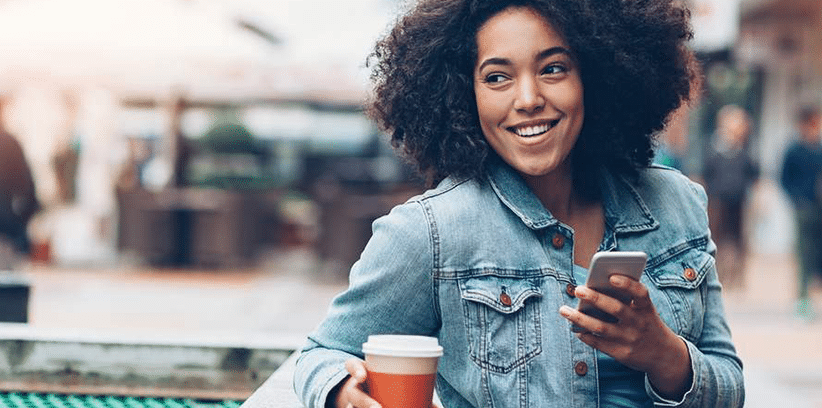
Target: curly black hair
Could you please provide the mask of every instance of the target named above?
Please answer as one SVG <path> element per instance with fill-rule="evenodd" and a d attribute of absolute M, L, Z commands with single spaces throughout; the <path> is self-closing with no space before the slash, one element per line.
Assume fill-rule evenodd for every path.
<path fill-rule="evenodd" d="M 688 99 L 695 74 L 694 58 L 686 43 L 692 36 L 688 10 L 676 0 L 420 0 L 413 9 L 399 19 L 391 31 L 379 41 L 369 59 L 375 89 L 368 113 L 390 135 L 392 144 L 432 185 L 445 177 L 474 178 L 482 175 L 487 161 L 497 156 L 486 142 L 480 128 L 473 86 L 473 72 L 477 54 L 476 32 L 490 17 L 511 6 L 524 6 L 537 11 L 563 35 L 580 67 L 584 91 L 585 123 L 571 155 L 576 191 L 592 191 L 586 187 L 595 182 L 600 163 L 621 174 L 634 174 L 652 161 L 655 135 L 663 129 L 670 114 Z"/>

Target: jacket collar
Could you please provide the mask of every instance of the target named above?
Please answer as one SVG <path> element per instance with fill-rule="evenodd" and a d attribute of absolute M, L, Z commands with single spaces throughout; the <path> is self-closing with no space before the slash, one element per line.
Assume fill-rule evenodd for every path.
<path fill-rule="evenodd" d="M 633 232 L 638 232 L 656 229 L 659 225 L 658 221 L 653 217 L 647 206 L 634 186 L 622 177 L 615 176 L 603 169 L 600 183 L 606 221 L 613 229 L 614 233 Z M 539 229 L 554 225 L 559 223 L 542 204 L 518 173 L 505 163 L 498 161 L 489 164 L 488 178 L 491 186 L 501 201 L 531 229 Z"/>

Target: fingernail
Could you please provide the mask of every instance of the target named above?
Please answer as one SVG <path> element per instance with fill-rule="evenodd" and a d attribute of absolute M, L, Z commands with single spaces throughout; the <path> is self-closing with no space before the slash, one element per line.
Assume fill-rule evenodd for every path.
<path fill-rule="evenodd" d="M 611 275 L 610 280 L 611 284 L 618 287 L 623 287 L 627 285 L 627 280 L 628 279 L 623 276 L 617 275 Z"/>
<path fill-rule="evenodd" d="M 565 317 L 569 317 L 572 313 L 572 309 L 568 306 L 566 305 L 564 305 L 560 307 L 559 311 L 561 315 Z"/>
<path fill-rule="evenodd" d="M 583 299 L 587 298 L 588 297 L 590 293 L 588 288 L 584 286 L 577 286 L 575 292 L 576 297 Z"/>

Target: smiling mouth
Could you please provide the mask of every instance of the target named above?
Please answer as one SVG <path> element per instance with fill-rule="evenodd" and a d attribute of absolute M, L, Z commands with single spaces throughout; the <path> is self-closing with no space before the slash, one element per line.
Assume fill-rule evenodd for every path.
<path fill-rule="evenodd" d="M 556 126 L 559 121 L 559 119 L 531 126 L 511 127 L 507 129 L 521 137 L 532 137 L 541 135 L 547 132 L 551 129 Z"/>

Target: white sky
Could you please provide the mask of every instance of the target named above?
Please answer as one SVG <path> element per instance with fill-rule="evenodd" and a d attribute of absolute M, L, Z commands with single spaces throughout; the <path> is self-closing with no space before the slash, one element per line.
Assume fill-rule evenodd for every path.
<path fill-rule="evenodd" d="M 733 45 L 737 36 L 739 25 L 739 11 L 740 3 L 744 0 L 692 0 L 692 22 L 694 29 L 693 45 L 695 49 L 707 51 L 722 49 Z"/>
<path fill-rule="evenodd" d="M 0 81 L 13 82 L 23 77 L 39 76 L 58 81 L 114 82 L 129 83 L 134 87 L 168 87 L 178 81 L 195 87 L 197 83 L 234 80 L 241 75 L 250 87 L 266 81 L 279 90 L 295 78 L 278 81 L 277 66 L 287 74 L 302 74 L 304 80 L 332 86 L 334 81 L 354 80 L 364 86 L 367 73 L 364 68 L 364 61 L 374 42 L 388 25 L 393 7 L 388 0 L 28 0 L 0 0 L 0 48 L 5 52 L 0 64 Z M 238 19 L 245 20 L 271 32 L 283 40 L 281 45 L 273 46 L 250 32 L 238 28 Z"/>

